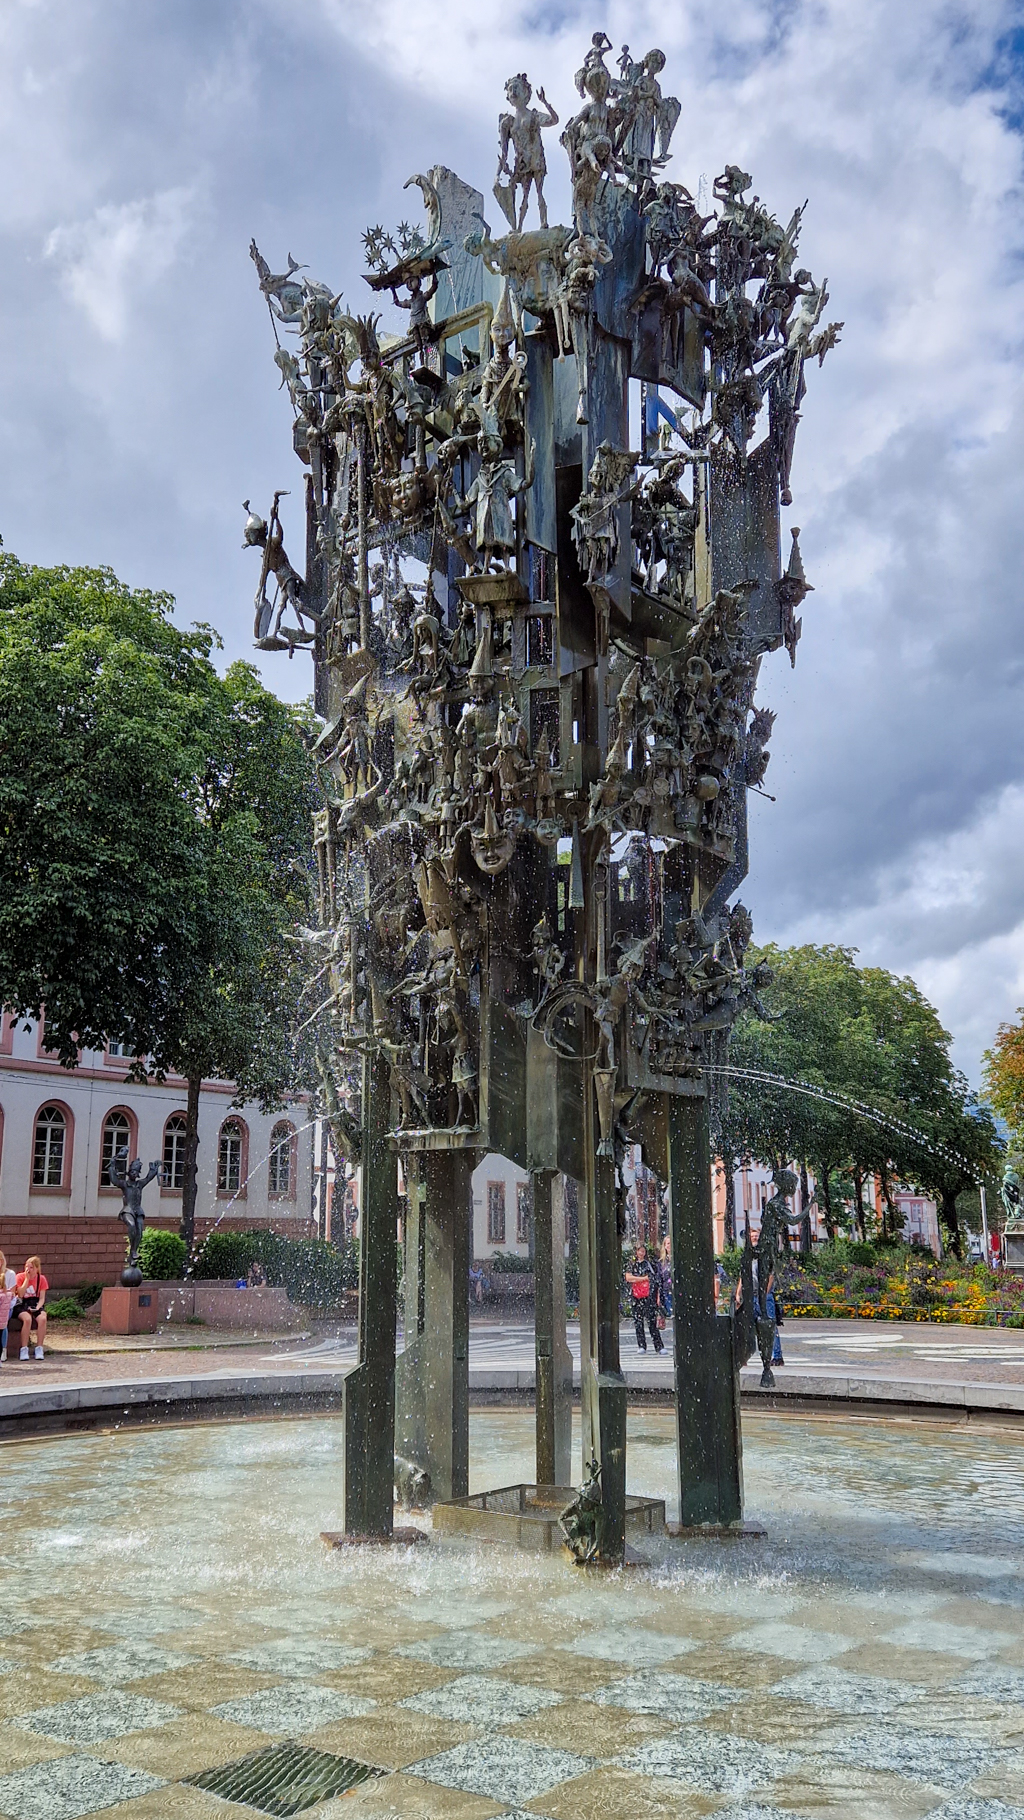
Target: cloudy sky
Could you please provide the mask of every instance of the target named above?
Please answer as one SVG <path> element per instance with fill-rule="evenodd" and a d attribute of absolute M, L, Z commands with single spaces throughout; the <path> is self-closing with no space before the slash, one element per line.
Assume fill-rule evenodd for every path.
<path fill-rule="evenodd" d="M 1021 130 L 1022 7 L 992 0 L 695 0 L 584 6 L 566 0 L 120 0 L 0 0 L 0 336 L 0 528 L 7 548 L 36 563 L 109 563 L 126 581 L 172 590 L 181 617 L 213 622 L 230 657 L 248 654 L 255 559 L 240 549 L 243 497 L 264 508 L 274 487 L 290 486 L 291 549 L 301 558 L 299 471 L 247 245 L 253 234 L 276 270 L 288 251 L 361 306 L 359 231 L 410 213 L 401 185 L 412 172 L 445 162 L 489 193 L 503 80 L 524 67 L 565 118 L 573 109 L 572 73 L 597 25 L 638 54 L 658 42 L 670 57 L 664 84 L 682 100 L 673 171 L 692 188 L 737 161 L 778 216 L 809 197 L 801 257 L 831 284 L 831 315 L 845 319 L 842 347 L 811 375 L 794 472 L 794 509 L 813 593 L 795 673 L 782 653 L 766 661 L 760 696 L 779 711 L 767 784 L 779 800 L 754 802 L 749 900 L 761 939 L 841 941 L 923 984 L 957 1037 L 957 1058 L 973 1076 L 998 1023 L 1024 1002 L 1024 718 L 1021 553 L 1024 439 Z M 263 669 L 269 685 L 296 698 L 309 692 L 308 660 L 270 658 Z M 567 185 L 557 144 L 549 184 L 553 218 L 565 218 Z"/>

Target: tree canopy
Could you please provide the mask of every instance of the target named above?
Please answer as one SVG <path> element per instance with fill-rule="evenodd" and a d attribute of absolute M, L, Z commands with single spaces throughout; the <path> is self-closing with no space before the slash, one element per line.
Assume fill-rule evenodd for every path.
<path fill-rule="evenodd" d="M 1014 1136 L 1015 1148 L 1019 1151 L 1024 1140 L 1024 1008 L 1018 1008 L 1017 1021 L 1000 1025 L 991 1049 L 985 1052 L 985 1083 L 988 1097 L 997 1114 L 1004 1119 Z"/>
<path fill-rule="evenodd" d="M 211 658 L 217 639 L 209 626 L 176 627 L 169 595 L 127 587 L 107 569 L 40 569 L 0 556 L 0 862 L 6 887 L 0 899 L 0 997 L 16 1014 L 45 1014 L 47 1044 L 71 1067 L 80 1049 L 116 1037 L 158 1074 L 175 1070 L 195 1086 L 210 1075 L 235 1080 L 242 1094 L 273 1105 L 290 1083 L 293 1054 L 289 1013 L 299 987 L 288 933 L 305 902 L 312 773 L 299 714 L 264 689 L 253 667 L 237 662 L 221 677 Z"/>
<path fill-rule="evenodd" d="M 950 1039 L 935 1010 L 913 980 L 876 967 L 859 968 L 854 950 L 831 944 L 782 950 L 772 946 L 755 951 L 770 966 L 772 978 L 762 994 L 770 1020 L 747 1011 L 736 1024 L 729 1059 L 738 1068 L 774 1075 L 836 1097 L 831 1101 L 766 1083 L 740 1079 L 730 1082 L 729 1110 L 723 1122 L 722 1147 L 731 1156 L 751 1155 L 776 1164 L 792 1158 L 814 1169 L 829 1230 L 837 1224 L 831 1186 L 837 1176 L 859 1183 L 868 1175 L 878 1175 L 892 1216 L 891 1190 L 897 1181 L 914 1182 L 936 1196 L 951 1245 L 959 1252 L 961 1241 L 955 1198 L 998 1158 L 999 1139 L 989 1110 L 979 1103 L 949 1058 Z"/>

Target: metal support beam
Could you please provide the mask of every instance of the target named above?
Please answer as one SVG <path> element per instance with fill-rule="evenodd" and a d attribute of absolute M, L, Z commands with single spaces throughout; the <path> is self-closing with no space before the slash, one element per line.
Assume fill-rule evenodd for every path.
<path fill-rule="evenodd" d="M 598 1154 L 599 1139 L 592 1068 L 585 1068 L 585 1144 L 586 1175 L 580 1225 L 580 1281 L 582 1453 L 584 1475 L 593 1458 L 600 1465 L 603 1514 L 602 1560 L 610 1562 L 622 1561 L 625 1544 L 626 1390 L 619 1354 L 619 1306 L 621 1259 L 616 1220 L 613 1158 Z M 588 1034 L 592 1039 L 593 1021 L 587 1018 Z"/>
<path fill-rule="evenodd" d="M 668 1139 L 671 1210 L 674 1340 L 681 1524 L 727 1526 L 742 1522 L 742 1450 L 739 1411 L 739 1390 L 732 1316 L 715 1314 L 711 1163 L 707 1103 L 703 1097 L 668 1095 Z"/>
<path fill-rule="evenodd" d="M 571 1482 L 572 1359 L 566 1338 L 563 1195 L 555 1190 L 555 1171 L 543 1169 L 532 1172 L 532 1193 L 534 1244 L 536 1395 L 536 1483 L 568 1486 Z"/>
<path fill-rule="evenodd" d="M 392 1534 L 394 1475 L 397 1188 L 397 1158 L 389 1148 L 390 1102 L 389 1070 L 386 1060 L 378 1053 L 366 1058 L 363 1065 L 363 1138 L 360 1209 L 359 1364 L 345 1378 L 343 1530 L 347 1534 L 388 1538 Z"/>
<path fill-rule="evenodd" d="M 413 1321 L 419 1330 L 398 1359 L 396 1436 L 397 1452 L 427 1474 L 432 1501 L 467 1496 L 469 1447 L 468 1344 L 469 1316 L 468 1294 L 472 1215 L 471 1173 L 476 1159 L 473 1151 L 428 1151 L 420 1157 L 422 1196 L 416 1218 L 423 1228 L 414 1234 L 410 1223 L 409 1251 L 421 1261 L 422 1286 L 406 1284 L 407 1342 Z"/>

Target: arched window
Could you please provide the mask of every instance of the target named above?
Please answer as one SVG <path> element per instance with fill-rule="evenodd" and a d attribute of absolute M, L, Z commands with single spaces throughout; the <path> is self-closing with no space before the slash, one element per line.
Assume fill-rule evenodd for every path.
<path fill-rule="evenodd" d="M 171 1115 L 166 1122 L 164 1129 L 163 1152 L 162 1187 L 179 1193 L 183 1189 L 185 1161 L 186 1116 L 180 1112 Z"/>
<path fill-rule="evenodd" d="M 127 1112 L 118 1109 L 109 1113 L 104 1120 L 102 1131 L 100 1185 L 101 1190 L 113 1188 L 109 1166 L 116 1155 L 124 1165 L 130 1157 L 134 1138 L 133 1123 Z"/>
<path fill-rule="evenodd" d="M 61 1188 L 64 1183 L 65 1156 L 67 1147 L 67 1116 L 58 1105 L 48 1104 L 43 1107 L 37 1117 L 35 1128 L 32 1183 L 34 1187 Z"/>
<path fill-rule="evenodd" d="M 239 1191 L 242 1185 L 243 1173 L 244 1130 L 240 1120 L 229 1119 L 222 1125 L 220 1133 L 218 1159 L 218 1192 L 222 1194 L 233 1194 Z"/>
<path fill-rule="evenodd" d="M 274 1125 L 271 1133 L 268 1179 L 269 1194 L 289 1198 L 294 1196 L 292 1147 L 294 1135 L 293 1127 L 285 1120 Z"/>

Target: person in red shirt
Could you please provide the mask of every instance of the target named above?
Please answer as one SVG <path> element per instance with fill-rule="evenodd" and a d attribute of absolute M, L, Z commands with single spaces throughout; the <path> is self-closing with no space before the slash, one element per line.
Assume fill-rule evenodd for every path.
<path fill-rule="evenodd" d="M 11 1321 L 20 1320 L 21 1333 L 20 1361 L 28 1361 L 32 1327 L 36 1328 L 35 1360 L 44 1359 L 43 1343 L 45 1339 L 47 1320 L 44 1304 L 49 1283 L 41 1271 L 41 1260 L 37 1255 L 27 1259 L 24 1271 L 17 1276 L 15 1287 L 16 1301 L 11 1313 Z"/>
<path fill-rule="evenodd" d="M 646 1245 L 640 1242 L 625 1270 L 625 1283 L 629 1288 L 638 1349 L 646 1352 L 645 1322 L 649 1328 L 655 1351 L 659 1353 L 665 1348 L 659 1327 L 661 1277 L 659 1264 L 648 1256 Z"/>

